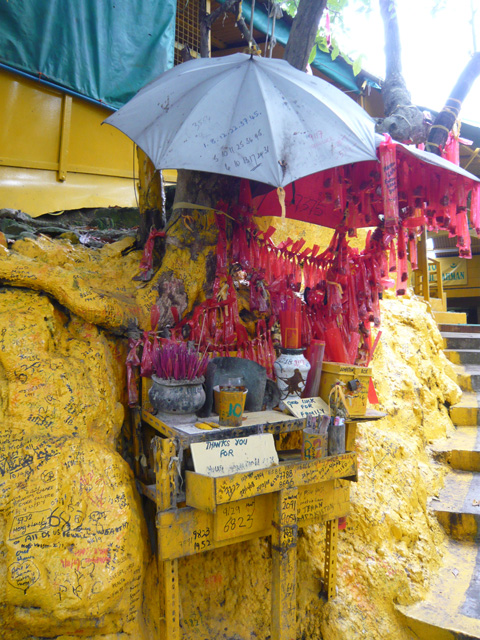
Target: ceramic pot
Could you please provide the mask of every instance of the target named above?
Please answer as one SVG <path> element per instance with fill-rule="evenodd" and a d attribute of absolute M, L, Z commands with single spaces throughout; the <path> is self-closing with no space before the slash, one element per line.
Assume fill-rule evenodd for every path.
<path fill-rule="evenodd" d="M 189 424 L 195 423 L 196 419 L 196 412 L 202 407 L 205 402 L 206 395 L 203 387 L 204 377 L 197 378 L 193 380 L 169 380 L 161 379 L 152 374 L 152 385 L 148 393 L 150 402 L 153 408 L 157 418 L 170 425 Z"/>
<path fill-rule="evenodd" d="M 305 349 L 290 349 L 282 348 L 280 357 L 275 362 L 273 366 L 275 372 L 277 387 L 279 388 L 281 399 L 278 407 L 282 410 L 286 408 L 282 401 L 301 397 L 306 384 L 307 376 L 311 366 L 307 359 L 303 355 Z"/>

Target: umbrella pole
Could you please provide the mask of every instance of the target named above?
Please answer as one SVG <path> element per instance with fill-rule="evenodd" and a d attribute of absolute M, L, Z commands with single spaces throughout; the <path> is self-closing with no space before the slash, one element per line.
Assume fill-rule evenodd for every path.
<path fill-rule="evenodd" d="M 251 10 L 250 29 L 249 48 L 252 48 L 253 36 L 254 13 L 255 9 L 255 0 L 252 0 L 251 5 Z"/>

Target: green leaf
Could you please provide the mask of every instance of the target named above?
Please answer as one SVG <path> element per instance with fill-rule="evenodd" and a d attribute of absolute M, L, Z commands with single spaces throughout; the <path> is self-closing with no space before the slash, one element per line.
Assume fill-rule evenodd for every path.
<path fill-rule="evenodd" d="M 296 15 L 298 7 L 298 1 L 296 0 L 285 0 L 285 1 L 281 3 L 282 9 L 284 9 L 292 18 Z"/>
<path fill-rule="evenodd" d="M 336 11 L 340 11 L 348 4 L 348 0 L 329 0 L 327 4 L 327 7 L 331 10 Z"/>
<path fill-rule="evenodd" d="M 362 68 L 363 60 L 365 56 L 361 53 L 355 60 L 352 65 L 354 76 L 358 75 Z"/>
<path fill-rule="evenodd" d="M 338 56 L 340 52 L 340 50 L 338 45 L 335 41 L 333 44 L 333 48 L 331 54 L 332 61 L 333 60 L 335 60 Z"/>
<path fill-rule="evenodd" d="M 314 45 L 308 59 L 308 64 L 311 64 L 315 58 L 317 53 L 317 45 Z"/>

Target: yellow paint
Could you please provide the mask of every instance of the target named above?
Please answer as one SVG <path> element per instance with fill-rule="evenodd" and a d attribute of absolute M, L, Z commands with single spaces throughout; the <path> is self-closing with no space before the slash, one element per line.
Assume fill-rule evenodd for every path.
<path fill-rule="evenodd" d="M 214 390 L 215 409 L 219 416 L 219 424 L 223 426 L 231 426 L 229 427 L 240 426 L 242 423 L 242 417 L 244 409 L 247 391 L 221 390 L 218 391 Z"/>
<path fill-rule="evenodd" d="M 468 260 L 464 258 L 454 257 L 448 258 L 441 258 L 428 262 L 429 282 L 431 284 L 437 282 L 437 267 L 439 264 L 442 274 L 442 282 L 444 287 L 454 287 L 461 288 L 468 284 L 468 279 L 467 266 Z"/>
<path fill-rule="evenodd" d="M 459 353 L 455 351 L 451 351 L 448 353 L 448 357 L 451 362 L 456 365 L 461 364 L 461 357 Z"/>
<path fill-rule="evenodd" d="M 3 124 L 0 133 L 0 196 L 3 207 L 23 210 L 34 217 L 48 212 L 86 207 L 135 206 L 134 178 L 135 172 L 133 142 L 112 127 L 101 126 L 102 121 L 110 114 L 111 110 L 75 97 L 71 97 L 9 71 L 0 70 L 0 118 Z"/>
<path fill-rule="evenodd" d="M 160 623 L 160 636 L 169 640 L 180 640 L 180 627 L 179 612 L 180 600 L 178 574 L 178 561 L 174 559 L 158 562 L 159 586 L 159 611 L 155 617 Z M 156 504 L 160 510 L 168 510 L 175 505 L 175 491 L 176 487 L 175 466 L 170 463 L 176 455 L 176 451 L 174 441 L 170 439 L 161 439 L 156 437 L 153 442 L 155 460 L 154 465 L 156 477 Z M 161 541 L 157 536 L 157 553 L 161 558 Z"/>
<path fill-rule="evenodd" d="M 126 640 L 153 639 L 158 615 L 158 574 L 151 556 L 145 567 L 149 545 L 130 472 L 114 449 L 125 412 L 124 370 L 125 342 L 92 323 L 115 330 L 139 313 L 142 326 L 148 326 L 148 298 L 155 298 L 148 285 L 139 291 L 131 278 L 138 270 L 139 252 L 121 255 L 129 240 L 97 250 L 41 238 L 35 241 L 20 241 L 9 251 L 0 247 L 0 277 L 3 282 L 0 310 L 0 468 L 9 474 L 0 477 L 1 505 L 0 601 L 10 640 L 60 635 L 95 639 L 122 632 Z M 461 398 L 454 371 L 442 350 L 442 338 L 426 304 L 411 296 L 401 300 L 387 295 L 382 303 L 382 335 L 373 364 L 373 376 L 382 409 L 389 415 L 379 422 L 358 423 L 356 443 L 348 439 L 358 458 L 358 482 L 350 486 L 350 508 L 346 530 L 338 533 L 337 595 L 326 602 L 318 597 L 325 575 L 325 525 L 316 523 L 300 529 L 297 545 L 297 638 L 331 640 L 356 638 L 410 640 L 411 634 L 394 609 L 394 602 L 405 606 L 423 598 L 440 564 L 446 535 L 427 507 L 428 497 L 439 493 L 445 469 L 431 460 L 427 444 L 454 431 L 445 403 L 454 404 Z M 179 559 L 170 569 L 178 571 L 181 607 L 180 628 L 184 640 L 199 640 L 209 637 L 263 638 L 270 634 L 272 551 L 269 538 L 259 538 Z M 46 547 L 29 547 L 35 558 L 22 560 L 21 543 L 9 534 L 36 535 L 45 512 L 60 505 L 64 520 L 78 506 L 79 513 L 70 517 L 103 524 L 102 540 L 107 537 L 116 551 L 115 564 L 108 573 L 100 559 L 93 564 L 102 584 L 98 596 L 89 575 L 81 582 L 86 586 L 80 599 L 73 592 L 72 582 L 78 594 L 78 579 L 71 562 L 82 556 L 80 539 L 53 533 L 61 527 L 51 514 Z M 14 479 L 12 466 L 19 457 L 15 450 L 33 458 Z M 92 538 L 88 544 L 92 559 L 109 557 L 100 551 L 106 547 Z M 20 519 L 33 503 L 38 514 L 23 524 Z M 108 509 L 104 521 L 97 518 L 99 496 Z M 59 602 L 58 585 L 67 586 L 68 598 Z M 212 490 L 210 511 L 214 511 L 219 493 Z M 84 477 L 98 483 L 90 492 Z M 229 479 L 221 491 L 233 489 Z M 110 535 L 109 528 L 125 527 Z M 32 531 L 20 529 L 31 522 Z M 63 505 L 64 495 L 73 500 Z"/>
<path fill-rule="evenodd" d="M 68 309 L 91 322 L 113 330 L 124 329 L 130 324 L 140 324 L 144 329 L 149 326 L 149 306 L 139 306 L 136 297 L 144 297 L 131 277 L 138 272 L 139 252 L 132 252 L 125 256 L 121 255 L 122 251 L 132 245 L 134 238 L 126 238 L 116 243 L 104 246 L 101 250 L 92 252 L 80 245 L 73 245 L 67 240 L 53 241 L 43 235 L 34 240 L 26 239 L 17 241 L 9 251 L 1 247 L 0 278 L 5 282 L 17 287 L 25 287 L 48 293 Z M 116 271 L 114 278 L 105 278 L 105 273 L 112 269 Z"/>
<path fill-rule="evenodd" d="M 466 282 L 464 286 L 460 286 L 462 285 L 461 281 L 453 283 L 449 283 L 448 296 L 450 298 L 467 297 L 476 297 L 480 295 L 480 256 L 476 255 L 471 258 L 472 259 L 465 260 L 466 266 L 466 271 L 465 278 Z"/>
<path fill-rule="evenodd" d="M 240 536 L 262 531 L 269 532 L 271 527 L 273 507 L 271 496 L 265 494 L 251 498 L 230 503 L 219 509 L 214 517 L 214 536 L 216 540 L 233 540 Z"/>
<path fill-rule="evenodd" d="M 345 447 L 347 452 L 355 450 L 355 444 L 357 432 L 357 424 L 353 422 L 346 422 L 346 436 Z"/>
<path fill-rule="evenodd" d="M 467 318 L 466 313 L 456 312 L 438 312 L 438 311 L 434 313 L 435 320 L 439 324 L 467 324 Z"/>
<path fill-rule="evenodd" d="M 140 211 L 143 214 L 145 210 L 157 208 L 162 201 L 161 182 L 159 172 L 155 170 L 153 163 L 143 151 L 137 147 L 137 160 L 140 166 L 138 186 L 138 203 Z"/>
<path fill-rule="evenodd" d="M 141 591 L 146 565 L 146 530 L 131 471 L 115 449 L 124 417 L 124 343 L 74 315 L 69 317 L 45 295 L 27 290 L 3 288 L 0 293 L 0 520 L 2 524 L 0 564 L 0 597 L 2 605 L 2 632 L 14 640 L 33 636 L 80 635 L 84 637 L 121 632 L 143 639 L 140 611 L 142 599 Z"/>
<path fill-rule="evenodd" d="M 296 595 L 297 575 L 296 556 L 297 538 L 298 532 L 295 520 L 297 508 L 298 490 L 295 486 L 287 489 L 283 489 L 274 495 L 271 542 L 272 546 L 272 580 L 271 603 L 271 616 L 272 620 L 271 633 L 272 640 L 294 640 L 296 636 Z"/>
<path fill-rule="evenodd" d="M 348 515 L 350 508 L 349 500 L 350 490 L 350 483 L 338 480 L 334 480 L 306 486 L 300 486 L 298 489 L 298 501 L 297 508 L 298 524 L 303 527 L 316 524 L 320 524 L 329 520 Z"/>
<path fill-rule="evenodd" d="M 204 476 L 191 471 L 186 471 L 186 501 L 188 505 L 211 512 L 215 512 L 218 506 L 243 498 L 248 498 L 265 493 L 277 492 L 285 489 L 324 482 L 338 478 L 353 476 L 356 472 L 356 453 L 347 453 L 333 458 L 314 459 L 306 461 L 291 463 L 281 463 L 280 465 L 261 470 L 218 477 Z"/>
<path fill-rule="evenodd" d="M 428 603 L 419 602 L 408 608 L 400 606 L 396 608 L 404 615 L 408 615 L 408 624 L 420 637 L 426 640 L 457 640 L 467 637 L 478 637 L 478 620 L 461 613 L 462 604 L 464 603 L 467 589 L 475 574 L 476 559 L 478 551 L 477 544 L 470 542 L 459 543 L 449 540 L 445 549 L 445 566 L 433 578 Z M 446 594 L 446 584 L 454 587 L 448 589 L 448 598 Z"/>
<path fill-rule="evenodd" d="M 322 368 L 322 374 L 320 384 L 319 394 L 325 402 L 329 403 L 332 392 L 335 393 L 335 386 L 341 382 L 341 393 L 340 398 L 344 405 L 348 416 L 352 417 L 359 417 L 364 416 L 367 408 L 368 391 L 371 375 L 371 367 L 357 367 L 352 365 L 324 362 Z M 352 380 L 357 380 L 359 384 L 357 389 L 350 391 L 346 385 Z"/>
<path fill-rule="evenodd" d="M 338 519 L 327 521 L 326 528 L 326 545 L 324 571 L 324 590 L 326 593 L 328 601 L 336 596 L 337 566 L 337 562 L 338 526 Z"/>
<path fill-rule="evenodd" d="M 161 558 L 169 560 L 205 551 L 209 551 L 244 540 L 270 535 L 272 531 L 272 517 L 275 499 L 275 494 L 261 494 L 251 498 L 230 502 L 219 507 L 215 513 L 189 507 L 158 513 L 157 524 L 161 531 L 159 546 Z M 349 486 L 336 485 L 334 480 L 298 488 L 297 518 L 299 526 L 306 526 L 312 524 L 320 524 L 330 519 L 347 515 L 349 511 Z"/>
<path fill-rule="evenodd" d="M 326 227 L 320 227 L 317 225 L 299 221 L 265 216 L 267 217 L 254 217 L 255 222 L 262 231 L 267 230 L 269 226 L 274 226 L 276 230 L 272 237 L 275 244 L 279 244 L 283 240 L 290 237 L 296 240 L 302 238 L 307 242 L 305 246 L 312 247 L 316 244 L 325 249 L 328 245 L 333 235 L 334 230 Z M 367 229 L 357 229 L 358 238 L 349 238 L 349 244 L 353 247 L 364 248 Z"/>
<path fill-rule="evenodd" d="M 185 294 L 185 306 L 179 310 L 183 316 L 190 312 L 195 305 L 205 300 L 206 296 L 203 285 L 204 275 L 207 270 L 207 260 L 216 255 L 216 247 L 218 234 L 214 212 L 192 210 L 190 214 L 189 229 L 186 225 L 185 221 L 181 216 L 170 221 L 168 231 L 172 238 L 167 240 L 167 249 L 161 267 L 146 288 L 138 290 L 137 297 L 139 305 L 144 308 L 149 309 L 156 302 L 159 282 L 167 274 L 182 281 Z M 200 234 L 206 247 L 199 253 L 195 252 L 195 243 Z"/>
<path fill-rule="evenodd" d="M 464 365 L 459 364 L 454 366 L 454 368 L 457 378 L 457 382 L 462 390 L 469 392 L 473 391 L 471 375 L 466 369 Z"/>
<path fill-rule="evenodd" d="M 230 536 L 226 535 L 232 527 L 232 518 L 225 515 L 219 517 L 207 512 L 187 507 L 177 510 L 173 513 L 164 512 L 158 516 L 157 523 L 160 528 L 161 537 L 159 549 L 161 558 L 169 560 L 216 549 L 232 544 L 232 537 L 235 542 L 257 538 L 261 535 L 269 535 L 271 528 L 271 519 L 267 522 L 268 511 L 259 513 L 251 528 L 247 532 L 232 531 Z M 230 509 L 236 508 L 236 503 L 232 503 Z M 227 506 L 223 509 L 227 513 Z"/>
<path fill-rule="evenodd" d="M 480 410 L 478 394 L 475 392 L 465 392 L 462 396 L 461 400 L 450 408 L 450 415 L 454 425 L 463 426 L 477 425 L 480 414 Z"/>

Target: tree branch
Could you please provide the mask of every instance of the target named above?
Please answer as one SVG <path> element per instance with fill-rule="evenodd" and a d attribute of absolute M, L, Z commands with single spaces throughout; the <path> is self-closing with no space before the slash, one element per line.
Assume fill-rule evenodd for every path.
<path fill-rule="evenodd" d="M 209 16 L 206 10 L 206 0 L 200 0 L 199 11 L 199 19 L 200 41 L 200 57 L 205 58 L 210 57 L 211 54 L 210 49 L 210 42 L 209 35 L 210 27 L 208 22 Z"/>
<path fill-rule="evenodd" d="M 385 118 L 377 123 L 377 132 L 388 133 L 393 138 L 401 142 L 410 141 L 423 143 L 426 139 L 426 131 L 423 113 L 413 104 L 402 73 L 400 37 L 395 0 L 380 0 L 380 9 L 384 27 L 385 38 L 386 78 L 382 88 L 382 96 L 384 104 Z"/>
<path fill-rule="evenodd" d="M 239 9 L 235 10 L 235 5 L 239 5 L 239 0 L 227 0 L 224 4 L 220 5 L 215 11 L 210 14 L 207 14 L 207 18 L 206 20 L 208 28 L 211 28 L 214 22 L 224 13 L 230 12 L 234 13 L 238 18 Z"/>
<path fill-rule="evenodd" d="M 459 77 L 445 105 L 436 118 L 430 130 L 426 147 L 426 150 L 441 156 L 441 149 L 445 144 L 449 134 L 457 119 L 464 101 L 477 77 L 480 75 L 480 53 L 475 53 L 466 66 Z"/>
<path fill-rule="evenodd" d="M 240 0 L 227 0 L 224 4 L 218 7 L 211 14 L 207 14 L 204 8 L 204 3 L 202 2 L 200 13 L 200 24 L 201 42 L 200 51 L 201 57 L 210 57 L 210 53 L 208 43 L 208 33 L 211 29 L 213 24 L 222 14 L 231 13 L 236 17 L 236 25 L 247 42 L 257 48 L 257 42 L 250 36 L 250 32 L 241 13 L 241 7 Z"/>

